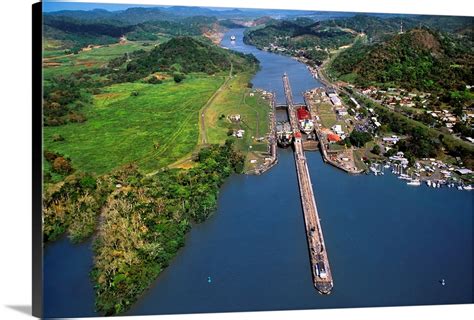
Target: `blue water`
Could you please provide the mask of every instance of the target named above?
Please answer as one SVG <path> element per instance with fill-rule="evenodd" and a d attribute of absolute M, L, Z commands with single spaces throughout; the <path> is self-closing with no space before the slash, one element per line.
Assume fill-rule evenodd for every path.
<path fill-rule="evenodd" d="M 334 289 L 330 296 L 322 296 L 313 288 L 298 188 L 292 151 L 279 149 L 279 164 L 262 176 L 235 175 L 228 179 L 220 192 L 217 211 L 208 221 L 194 226 L 187 236 L 186 245 L 150 288 L 129 311 L 128 315 L 233 311 L 303 309 L 341 307 L 467 303 L 473 302 L 473 193 L 445 188 L 410 187 L 390 174 L 378 177 L 365 175 L 352 176 L 323 163 L 319 153 L 307 153 L 317 203 L 334 280 Z M 74 247 L 65 239 L 45 248 L 45 311 L 48 316 L 82 316 L 93 315 L 93 287 L 88 278 L 92 256 L 89 243 Z M 296 101 L 302 101 L 301 92 L 319 85 L 311 76 L 304 65 L 290 58 L 260 51 L 242 43 L 242 30 L 231 30 L 221 45 L 254 55 L 261 61 L 262 69 L 253 80 L 254 86 L 276 92 L 279 101 L 284 101 L 281 77 L 283 72 L 288 72 Z M 232 33 L 237 36 L 236 44 L 231 44 L 229 38 Z M 447 281 L 444 287 L 438 281 L 443 278 Z"/>
<path fill-rule="evenodd" d="M 270 91 L 275 92 L 277 97 L 277 101 L 281 103 L 285 103 L 285 98 L 282 83 L 282 77 L 285 72 L 288 74 L 290 80 L 293 93 L 294 102 L 300 103 L 304 101 L 302 93 L 310 89 L 321 86 L 320 82 L 312 77 L 305 65 L 288 56 L 279 55 L 259 50 L 253 46 L 250 46 L 243 43 L 243 35 L 244 29 L 234 29 L 228 32 L 221 43 L 222 46 L 227 48 L 245 53 L 250 53 L 257 57 L 260 62 L 261 69 L 252 80 L 255 88 L 261 88 Z M 236 36 L 236 42 L 230 41 L 230 34 Z"/>
<path fill-rule="evenodd" d="M 43 282 L 44 286 L 44 301 L 43 301 L 45 317 L 87 316 L 95 316 L 94 307 L 94 292 L 93 285 L 89 277 L 93 265 L 92 248 L 92 241 L 76 245 L 72 244 L 66 236 L 59 240 L 46 246 L 44 252 L 44 269 L 43 274 L 44 278 Z"/>

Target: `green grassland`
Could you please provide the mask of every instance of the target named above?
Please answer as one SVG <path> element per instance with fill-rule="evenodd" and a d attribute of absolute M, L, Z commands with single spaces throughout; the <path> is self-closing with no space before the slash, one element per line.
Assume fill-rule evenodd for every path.
<path fill-rule="evenodd" d="M 44 127 L 44 145 L 46 150 L 58 152 L 71 158 L 73 167 L 80 170 L 101 174 L 127 163 L 136 162 L 144 172 L 166 166 L 194 149 L 198 139 L 198 122 L 200 109 L 223 82 L 223 76 L 212 76 L 193 74 L 181 83 L 177 84 L 173 81 L 167 81 L 159 85 L 136 83 L 122 83 L 105 88 L 104 92 L 94 98 L 94 105 L 84 110 L 89 121 L 82 123 L 72 123 L 57 127 Z M 66 140 L 53 143 L 52 135 L 61 135 Z M 138 92 L 138 96 L 131 96 L 132 91 Z"/>
<path fill-rule="evenodd" d="M 229 82 L 226 87 L 213 101 L 212 105 L 206 110 L 205 117 L 207 135 L 209 143 L 215 143 L 222 144 L 228 137 L 229 129 L 242 129 L 246 131 L 242 139 L 236 139 L 236 146 L 242 151 L 246 153 L 250 151 L 250 146 L 252 146 L 252 151 L 266 151 L 267 146 L 265 142 L 256 142 L 257 138 L 265 136 L 268 132 L 269 122 L 268 112 L 270 111 L 270 107 L 269 102 L 264 99 L 261 94 L 255 93 L 251 96 L 252 89 L 249 89 L 247 85 L 254 73 L 246 72 L 234 76 Z M 238 114 L 242 117 L 240 123 L 231 123 L 228 116 Z"/>
<path fill-rule="evenodd" d="M 48 63 L 57 63 L 61 65 L 48 66 L 47 63 L 43 69 L 43 75 L 44 79 L 50 79 L 55 76 L 75 72 L 85 68 L 98 67 L 108 63 L 111 59 L 116 58 L 128 53 L 139 50 L 143 50 L 147 51 L 153 49 L 157 43 L 158 44 L 169 39 L 165 37 L 161 37 L 158 41 L 149 42 L 145 41 L 129 41 L 124 44 L 114 44 L 93 48 L 89 50 L 79 52 L 78 54 L 65 54 L 63 50 L 59 50 L 52 47 L 48 47 L 48 50 L 44 50 L 43 55 L 47 62 Z"/>
<path fill-rule="evenodd" d="M 335 111 L 333 110 L 333 106 L 329 103 L 320 103 L 322 104 L 318 104 L 318 112 L 321 122 L 322 125 L 326 128 L 330 128 L 336 124 L 337 124 L 337 121 Z"/>

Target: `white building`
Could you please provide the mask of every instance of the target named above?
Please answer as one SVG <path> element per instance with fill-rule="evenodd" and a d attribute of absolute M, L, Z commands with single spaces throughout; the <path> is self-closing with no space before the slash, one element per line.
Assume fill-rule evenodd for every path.
<path fill-rule="evenodd" d="M 335 95 L 334 96 L 330 96 L 330 99 L 332 103 L 336 106 L 341 106 L 342 104 L 341 100 Z"/>
<path fill-rule="evenodd" d="M 336 134 L 340 135 L 344 134 L 344 130 L 343 132 L 342 127 L 341 125 L 335 125 L 331 128 Z"/>

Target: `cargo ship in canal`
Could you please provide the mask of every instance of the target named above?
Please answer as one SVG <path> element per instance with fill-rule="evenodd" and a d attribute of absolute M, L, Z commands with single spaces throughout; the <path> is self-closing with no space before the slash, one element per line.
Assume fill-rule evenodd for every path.
<path fill-rule="evenodd" d="M 276 124 L 277 142 L 278 146 L 285 148 L 289 147 L 292 143 L 293 135 L 293 131 L 291 130 L 291 126 L 289 122 L 279 122 Z"/>
<path fill-rule="evenodd" d="M 314 128 L 314 123 L 313 121 L 310 113 L 306 106 L 301 106 L 296 109 L 299 129 L 303 132 L 309 135 L 309 134 L 313 132 Z"/>

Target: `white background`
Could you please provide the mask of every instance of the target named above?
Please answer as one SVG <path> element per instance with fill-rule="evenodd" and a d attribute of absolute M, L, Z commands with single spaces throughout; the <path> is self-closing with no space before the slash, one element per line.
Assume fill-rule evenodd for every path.
<path fill-rule="evenodd" d="M 0 80 L 0 142 L 0 220 L 0 319 L 22 319 L 29 318 L 31 307 L 31 121 L 31 5 L 34 0 L 10 0 L 2 3 L 0 14 Z M 201 0 L 167 0 L 111 1 L 103 0 L 99 2 L 150 4 L 169 4 L 274 8 L 285 8 L 342 11 L 412 13 L 459 15 L 474 15 L 473 1 L 453 0 L 438 1 L 434 0 L 337 0 L 315 1 L 293 0 L 289 1 L 273 0 L 233 0 L 229 1 Z M 389 308 L 349 309 L 282 312 L 269 312 L 183 316 L 175 316 L 129 317 L 129 319 L 309 319 L 321 318 L 340 319 L 394 319 L 398 320 L 407 319 L 472 319 L 474 312 L 474 305 L 456 306 L 407 307 Z"/>

